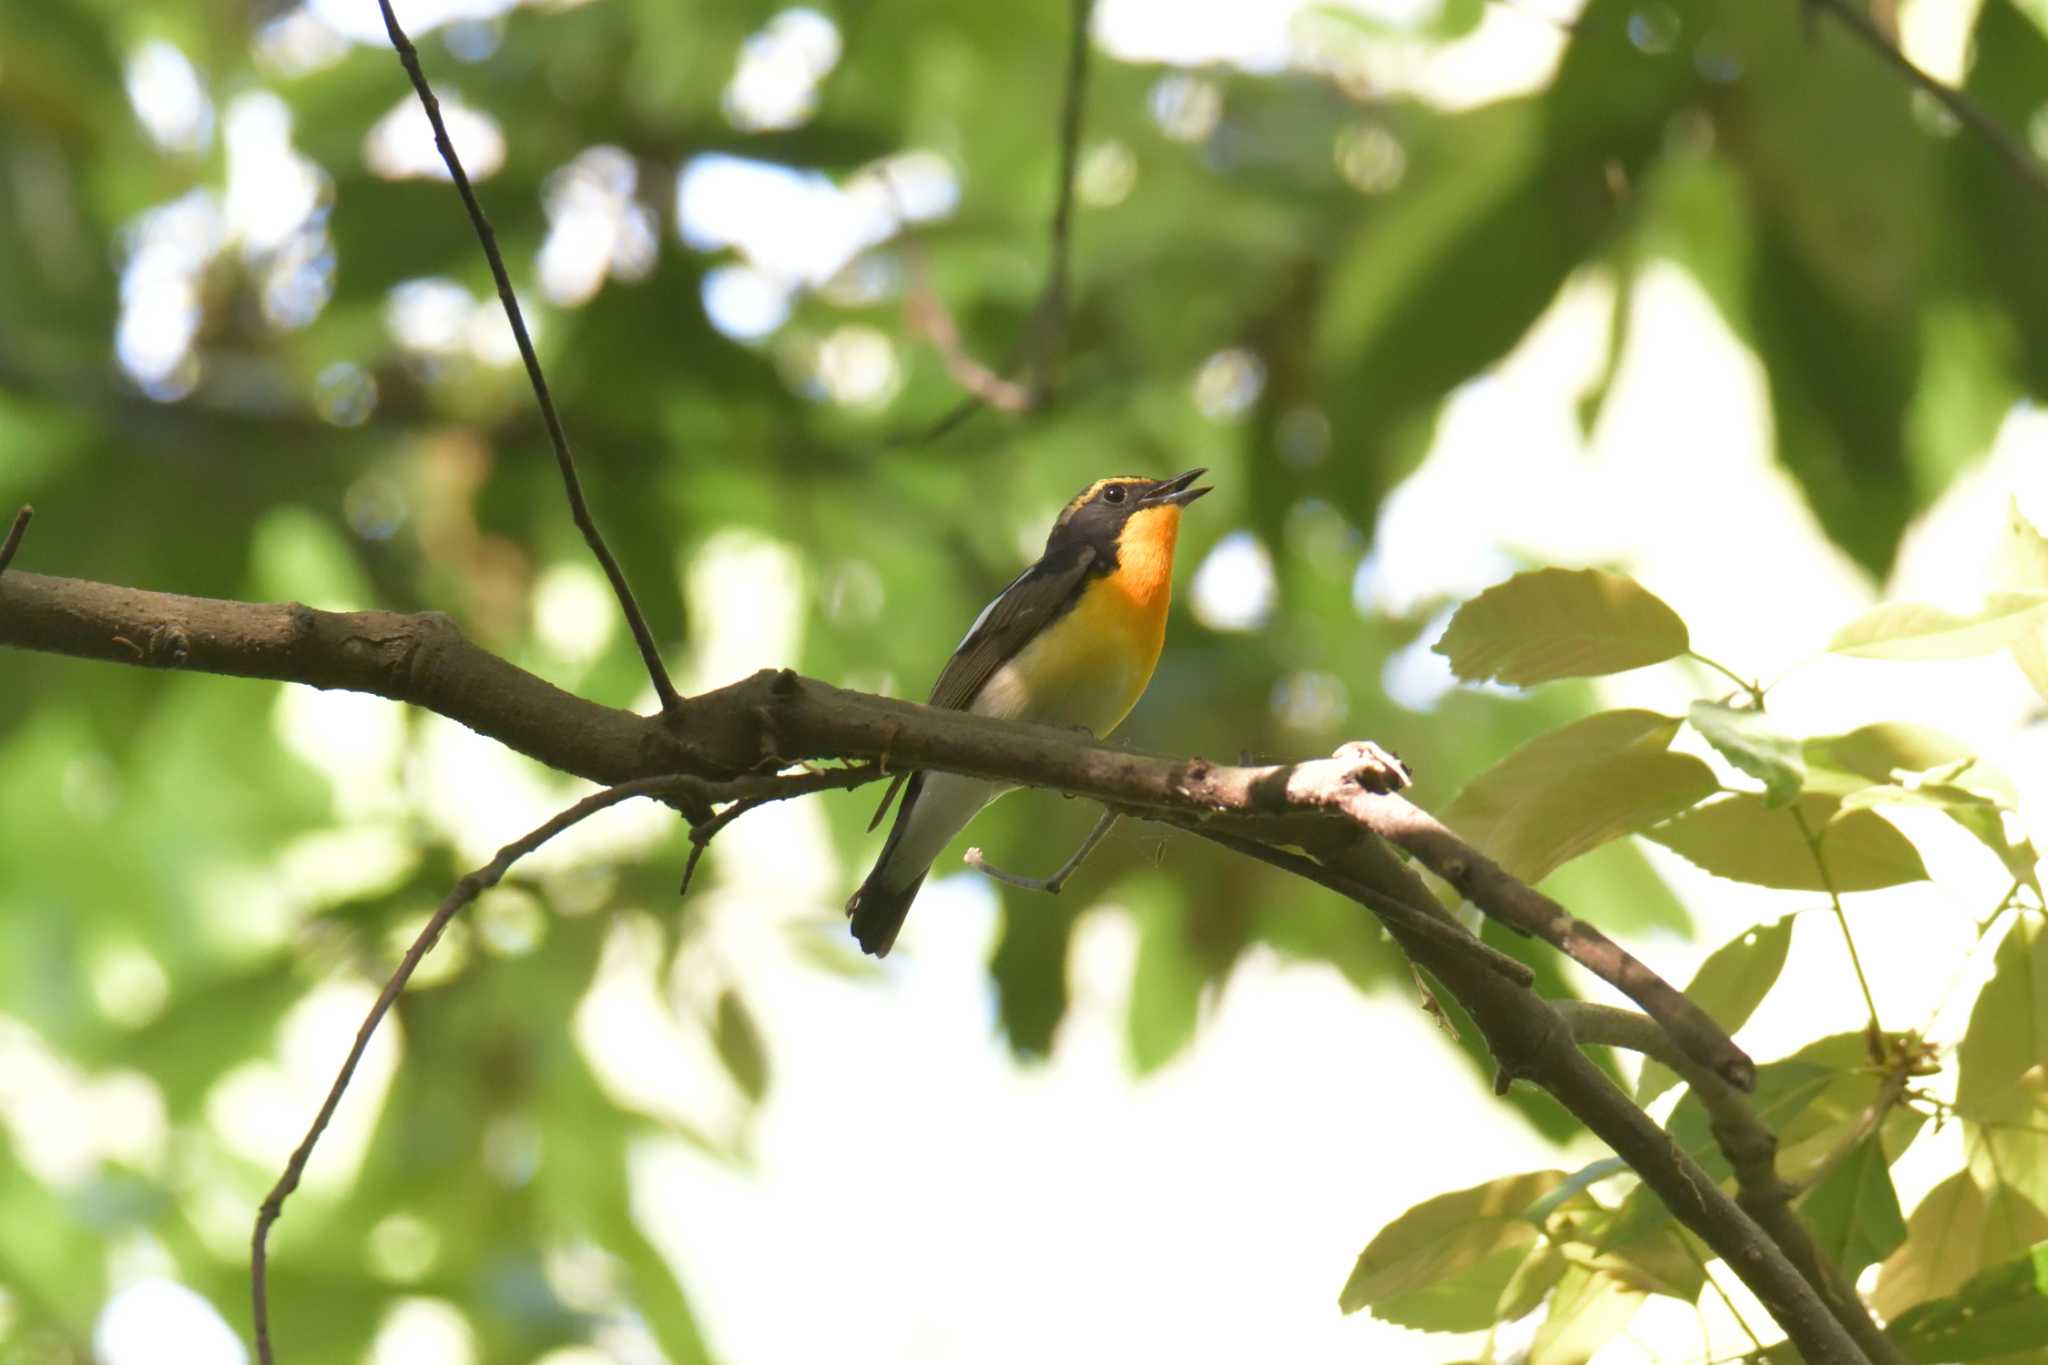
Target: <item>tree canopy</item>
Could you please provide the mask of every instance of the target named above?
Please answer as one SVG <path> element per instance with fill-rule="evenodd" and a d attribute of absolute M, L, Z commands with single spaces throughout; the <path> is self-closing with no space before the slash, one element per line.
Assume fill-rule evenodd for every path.
<path fill-rule="evenodd" d="M 1167 653 L 1119 743 L 1245 767 L 1321 757 L 1363 735 L 1397 749 L 1442 825 L 1675 979 L 1714 1029 L 1790 1028 L 1753 1090 L 1595 1010 L 1599 952 L 1485 927 L 1584 1043 L 1814 1284 L 1859 1285 L 1904 1359 L 1984 1359 L 2048 1347 L 2048 1196 L 2033 1002 L 2041 895 L 2031 840 L 2048 644 L 2042 395 L 2048 392 L 2048 10 L 2015 0 L 1331 4 L 542 2 L 398 4 L 509 270 L 589 503 L 681 691 L 694 698 L 768 667 L 857 692 L 920 699 L 969 620 L 1034 555 L 1065 500 L 1103 474 L 1207 468 L 1217 491 L 1187 514 Z M 480 248 L 373 0 L 228 7 L 51 0 L 0 8 L 0 518 L 37 506 L 1 586 L 0 679 L 0 1359 L 137 1361 L 106 1307 L 127 1287 L 186 1285 L 213 1309 L 157 1305 L 246 1337 L 249 1224 L 390 966 L 462 874 L 590 788 L 457 726 L 451 707 L 200 675 L 174 631 L 59 646 L 8 614 L 30 572 L 200 598 L 449 617 L 469 643 L 593 704 L 653 711 L 648 668 L 565 505 L 557 459 Z M 1059 897 L 963 881 L 913 917 L 908 968 L 859 960 L 837 908 L 877 850 L 869 788 L 691 827 L 666 810 L 621 807 L 548 846 L 462 912 L 397 1005 L 275 1238 L 267 1286 L 283 1359 L 352 1362 L 401 1332 L 478 1362 L 746 1358 L 693 1276 L 732 1228 L 655 1205 L 652 1139 L 746 1170 L 778 1093 L 775 1011 L 798 976 L 888 996 L 977 896 L 997 921 L 975 976 L 1008 1053 L 1046 1066 L 1114 960 L 1125 1087 L 1188 1062 L 1234 981 L 1281 962 L 1413 1013 L 1416 945 L 1348 900 L 1211 841 L 1125 825 Z M 1649 1299 L 1739 1318 L 1713 1248 L 1506 1063 L 1450 976 L 1422 988 L 1500 1129 L 1558 1156 L 1341 1234 L 1363 1248 L 1340 1306 L 1506 1353 L 1521 1322 L 1537 1363 L 1587 1360 Z M 1040 791 L 992 806 L 969 836 L 1006 868 L 1053 867 L 1099 813 Z M 1931 877 L 1945 927 L 1919 946 L 1857 909 Z M 1453 910 L 1495 897 L 1366 819 L 1429 870 Z M 1300 838 L 1298 857 L 1357 885 L 1362 866 Z M 1840 992 L 1803 1019 L 1794 1003 L 1805 971 Z M 1081 940 L 1108 917 L 1130 951 L 1102 959 Z M 1654 1337 L 1662 1359 L 1697 1358 L 1692 1327 Z M 1777 1150 L 1750 1164 L 1726 1133 L 1769 1133 Z M 799 757 L 887 759 L 836 737 Z M 1947 699 L 1898 690 L 1899 675 L 1950 680 Z M 604 1053 L 657 1019 L 662 1046 Z M 1783 1334 L 1747 1300 L 1758 1353 Z M 849 1085 L 835 1122 L 867 1122 Z"/>

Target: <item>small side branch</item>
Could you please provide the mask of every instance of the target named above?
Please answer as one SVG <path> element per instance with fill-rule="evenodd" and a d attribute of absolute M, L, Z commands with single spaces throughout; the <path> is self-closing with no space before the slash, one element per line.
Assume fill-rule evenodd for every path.
<path fill-rule="evenodd" d="M 987 863 L 979 846 L 969 848 L 962 859 L 967 865 L 993 880 L 1022 889 L 1058 895 L 1067 880 L 1082 864 L 1120 818 L 1119 812 L 1112 808 L 1107 808 L 1077 849 L 1056 872 L 1046 878 L 1033 878 L 1003 871 Z"/>
<path fill-rule="evenodd" d="M 34 513 L 33 506 L 24 505 L 17 513 L 3 541 L 0 541 L 0 573 L 4 573 L 16 554 Z"/>
<path fill-rule="evenodd" d="M 422 70 L 416 49 L 398 22 L 390 0 L 378 0 L 388 36 L 429 119 L 439 153 L 446 164 L 480 242 L 550 438 L 573 519 L 609 581 L 640 652 L 664 713 L 674 713 L 683 703 L 668 674 L 652 634 L 622 571 L 599 531 L 586 502 L 568 441 L 518 304 L 495 235 L 452 144 L 437 100 Z"/>

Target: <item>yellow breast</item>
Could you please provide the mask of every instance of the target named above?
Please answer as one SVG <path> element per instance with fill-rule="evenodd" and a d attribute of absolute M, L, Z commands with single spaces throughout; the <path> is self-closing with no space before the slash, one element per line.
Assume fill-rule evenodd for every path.
<path fill-rule="evenodd" d="M 1140 511 L 1127 524 L 1118 545 L 1118 569 L 1090 583 L 1076 606 L 989 678 L 970 708 L 973 712 L 1085 728 L 1100 738 L 1113 731 L 1141 697 L 1160 658 L 1170 597 L 1172 560 L 1181 509 L 1171 506 Z"/>

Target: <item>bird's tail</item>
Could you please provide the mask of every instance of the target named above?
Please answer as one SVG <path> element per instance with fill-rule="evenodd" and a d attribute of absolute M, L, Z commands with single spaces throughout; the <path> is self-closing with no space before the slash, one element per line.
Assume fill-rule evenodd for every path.
<path fill-rule="evenodd" d="M 883 848 L 866 880 L 848 901 L 846 909 L 854 936 L 863 951 L 879 958 L 888 955 L 930 868 L 928 859 L 912 879 L 904 880 L 904 869 L 897 866 L 899 850 L 926 781 L 924 773 L 912 775 Z"/>
<path fill-rule="evenodd" d="M 883 882 L 887 859 L 880 861 L 846 905 L 853 934 L 863 951 L 879 958 L 888 954 L 925 879 L 923 872 L 906 886 L 892 887 Z"/>

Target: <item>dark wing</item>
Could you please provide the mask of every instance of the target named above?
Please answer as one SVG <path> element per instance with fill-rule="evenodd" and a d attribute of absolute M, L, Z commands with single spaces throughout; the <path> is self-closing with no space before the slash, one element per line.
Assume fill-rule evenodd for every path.
<path fill-rule="evenodd" d="M 1083 546 L 1071 559 L 1056 565 L 1041 560 L 1015 579 L 981 614 L 945 666 L 930 695 L 929 704 L 950 709 L 965 709 L 992 675 L 1044 629 L 1073 606 L 1087 580 L 1097 552 Z"/>

